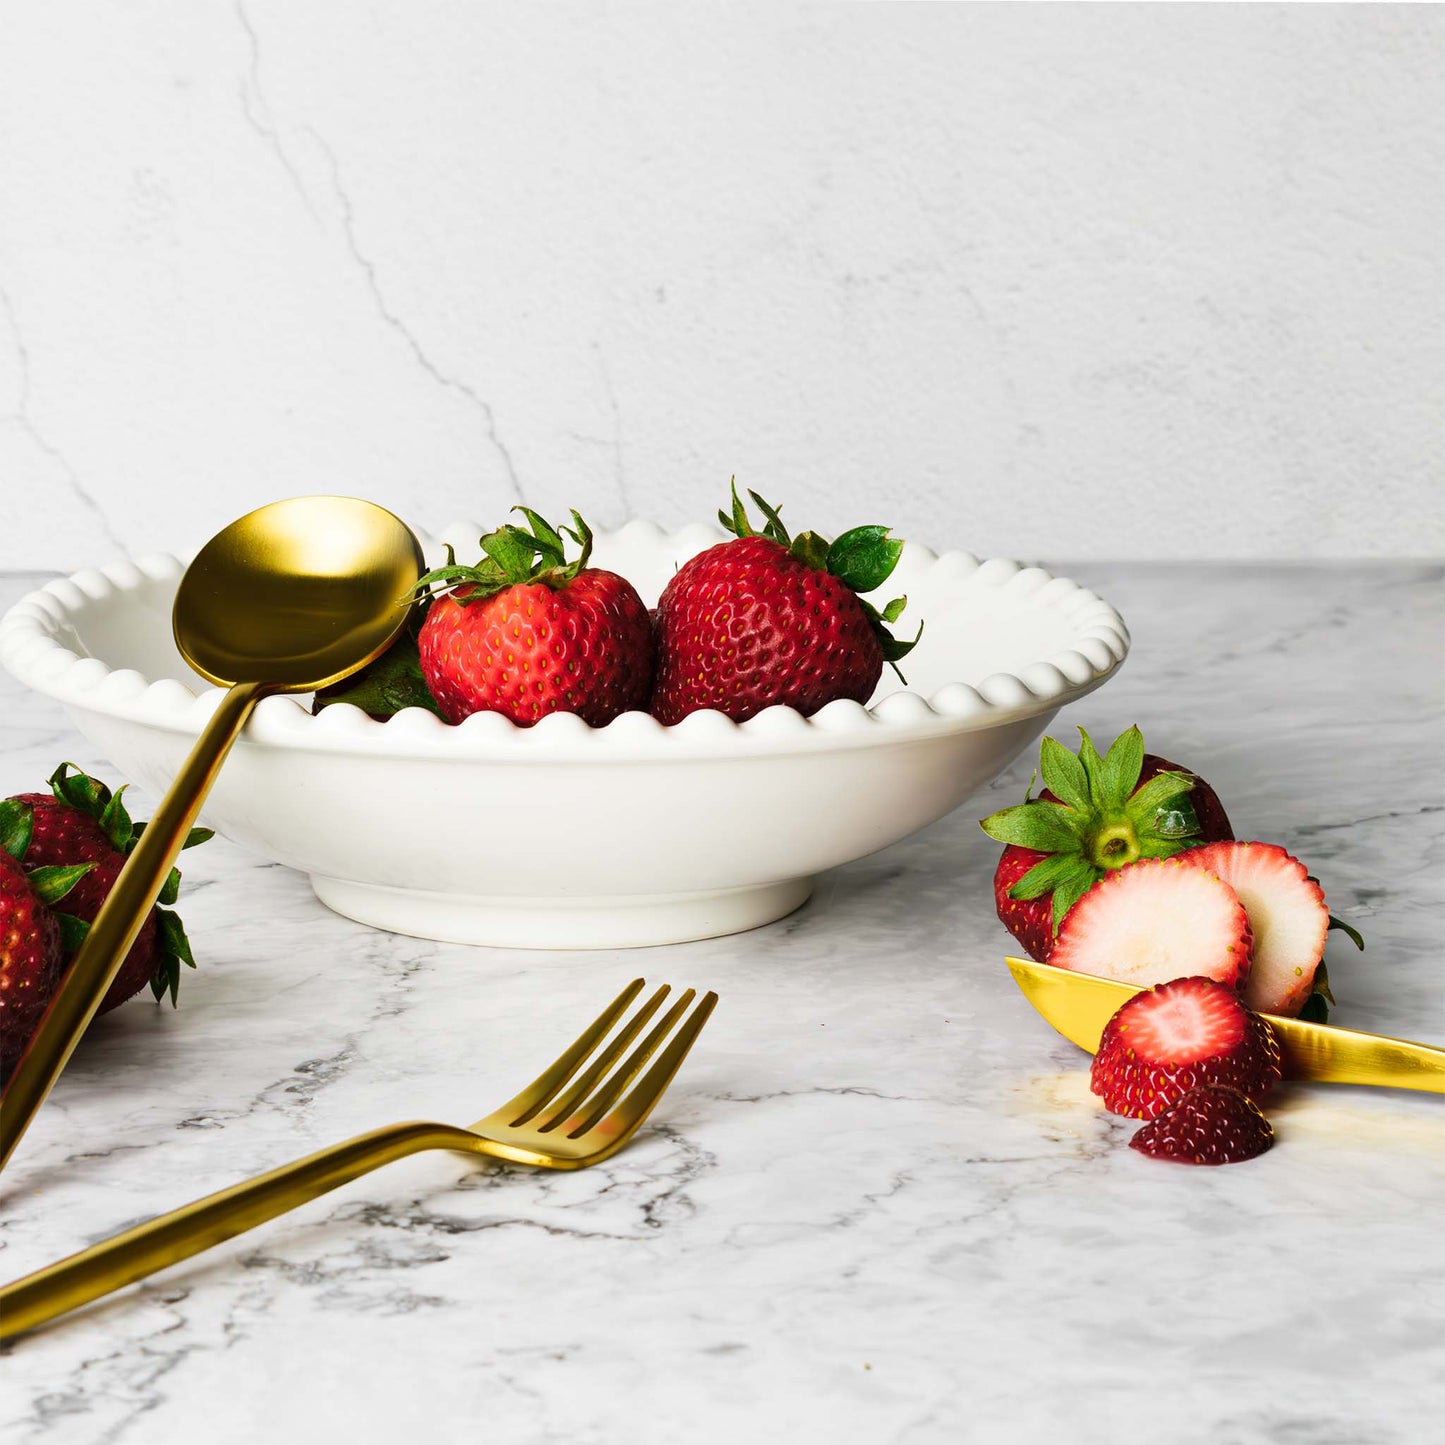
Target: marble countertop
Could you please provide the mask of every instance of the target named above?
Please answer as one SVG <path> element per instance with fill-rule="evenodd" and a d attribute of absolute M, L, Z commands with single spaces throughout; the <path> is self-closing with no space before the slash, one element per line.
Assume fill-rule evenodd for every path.
<path fill-rule="evenodd" d="M 3 1178 L 0 1274 L 15 1277 L 138 1220 L 373 1125 L 416 1116 L 466 1123 L 511 1093 L 632 975 L 717 989 L 720 1008 L 646 1130 L 614 1160 L 578 1174 L 537 1174 L 434 1153 L 389 1168 L 16 1343 L 0 1365 L 0 1435 L 6 1442 L 389 1441 L 409 1437 L 609 1445 L 612 1441 L 1109 1442 L 1138 1435 L 1181 1445 L 1417 1445 L 1439 1425 L 1445 1369 L 1445 1099 L 1401 1092 L 1294 1085 L 1277 1098 L 1275 1150 L 1249 1165 L 1204 1171 L 1143 1160 L 1087 1091 L 1086 1056 L 1046 1028 L 1009 981 L 988 884 L 996 853 L 974 819 L 1022 794 L 1027 760 L 967 806 L 915 838 L 825 878 L 803 911 L 750 935 L 634 953 L 528 954 L 437 944 L 365 930 L 317 904 L 304 878 L 219 840 L 187 856 L 182 905 L 200 967 L 183 981 L 179 1011 L 135 1001 L 97 1023 Z M 1367 935 L 1364 955 L 1333 934 L 1329 959 L 1342 1024 L 1445 1041 L 1440 921 L 1445 913 L 1445 590 L 1438 565 L 1081 565 L 1065 569 L 1119 605 L 1134 630 L 1134 653 L 1116 681 L 1059 716 L 1050 731 L 1107 738 L 1137 720 L 1152 748 L 1198 769 L 1222 794 L 1239 832 L 1289 845 L 1323 880 L 1333 909 Z M 35 788 L 63 757 L 113 777 L 54 706 L 0 675 L 0 795 Z M 39 579 L 0 575 L 0 607 Z"/>

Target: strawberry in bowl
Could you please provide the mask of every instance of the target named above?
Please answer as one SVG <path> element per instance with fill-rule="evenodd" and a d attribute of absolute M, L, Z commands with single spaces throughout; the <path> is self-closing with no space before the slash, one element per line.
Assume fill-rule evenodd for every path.
<path fill-rule="evenodd" d="M 766 518 L 763 532 L 755 531 L 734 484 L 731 513 L 719 512 L 720 521 L 733 536 L 685 562 L 663 590 L 656 611 L 658 658 L 650 711 L 663 723 L 676 723 L 693 711 L 713 708 L 741 723 L 771 705 L 788 705 L 807 717 L 839 698 L 865 704 L 874 692 L 886 663 L 895 667 L 919 640 L 901 641 L 888 628 L 906 606 L 906 597 L 893 598 L 879 610 L 865 596 L 890 578 L 904 547 L 884 526 L 854 527 L 830 543 L 811 531 L 791 537 L 777 510 L 754 491 L 750 495 Z"/>
<path fill-rule="evenodd" d="M 417 585 L 432 601 L 417 639 L 420 671 L 442 717 L 455 724 L 479 711 L 501 712 L 520 726 L 532 726 L 552 712 L 574 713 L 592 726 L 602 726 L 624 712 L 645 706 L 652 677 L 652 630 L 647 608 L 630 582 L 613 571 L 588 566 L 594 535 L 577 512 L 569 535 L 581 549 L 578 558 L 567 561 L 563 536 L 533 510 L 522 508 L 533 530 L 507 525 L 481 538 L 482 560 L 471 566 L 458 565 L 449 548 L 447 565 L 425 574 Z"/>

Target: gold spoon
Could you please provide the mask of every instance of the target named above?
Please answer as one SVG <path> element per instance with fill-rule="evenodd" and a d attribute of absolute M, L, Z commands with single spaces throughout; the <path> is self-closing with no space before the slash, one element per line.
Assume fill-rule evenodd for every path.
<path fill-rule="evenodd" d="M 1268 1014 L 1267 1018 L 1279 1041 L 1285 1078 L 1411 1089 L 1445 1094 L 1445 1049 L 1385 1036 Z M 1091 1053 L 1096 1052 L 1104 1026 L 1120 1006 L 1141 989 L 1026 959 L 1007 956 L 1006 961 L 1020 989 L 1039 1014 L 1064 1037 Z"/>
<path fill-rule="evenodd" d="M 159 893 L 225 757 L 256 703 L 266 694 L 313 691 L 341 680 L 379 656 L 402 628 L 423 562 L 420 545 L 405 524 L 380 506 L 353 498 L 320 496 L 288 499 L 265 506 L 232 523 L 208 542 L 183 574 L 173 608 L 173 629 L 181 654 L 198 673 L 227 690 L 120 872 L 0 1101 L 0 1169 L 4 1166 L 66 1064 L 125 958 Z"/>

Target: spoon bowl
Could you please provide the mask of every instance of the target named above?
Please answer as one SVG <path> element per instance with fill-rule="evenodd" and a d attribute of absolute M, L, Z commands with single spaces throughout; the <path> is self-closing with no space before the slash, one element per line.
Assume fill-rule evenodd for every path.
<path fill-rule="evenodd" d="M 183 577 L 174 602 L 173 625 L 178 648 L 192 667 L 215 684 L 257 683 L 278 692 L 310 691 L 336 682 L 380 656 L 405 621 L 415 583 L 423 567 L 420 545 L 407 527 L 391 513 L 369 502 L 343 497 L 300 497 L 269 504 L 231 523 L 202 547 Z"/>

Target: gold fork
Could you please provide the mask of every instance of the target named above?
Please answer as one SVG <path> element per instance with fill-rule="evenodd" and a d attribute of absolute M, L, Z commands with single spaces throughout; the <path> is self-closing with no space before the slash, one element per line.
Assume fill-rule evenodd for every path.
<path fill-rule="evenodd" d="M 471 1153 L 544 1168 L 577 1169 L 602 1161 L 624 1146 L 644 1122 L 671 1081 L 718 1000 L 709 991 L 673 1033 L 696 994 L 688 988 L 624 1060 L 623 1053 L 660 1008 L 671 987 L 663 984 L 600 1050 L 600 1046 L 645 985 L 636 978 L 552 1065 L 506 1104 L 467 1128 L 423 1121 L 403 1122 L 365 1133 L 150 1220 L 0 1288 L 0 1340 L 12 1337 L 259 1225 L 371 1171 L 412 1154 L 437 1149 Z M 635 1086 L 627 1088 L 670 1035 L 672 1040 Z"/>

